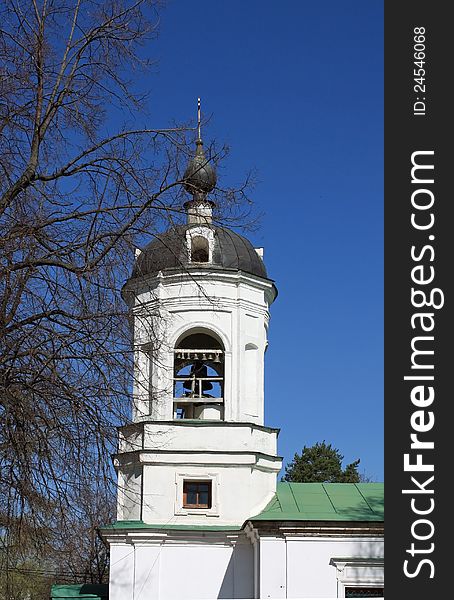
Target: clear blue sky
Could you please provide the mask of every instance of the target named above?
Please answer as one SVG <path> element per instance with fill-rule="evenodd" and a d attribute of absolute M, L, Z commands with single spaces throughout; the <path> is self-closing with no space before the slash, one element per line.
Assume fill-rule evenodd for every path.
<path fill-rule="evenodd" d="M 172 120 L 187 121 L 194 116 L 196 98 L 201 95 L 205 114 L 213 115 L 204 137 L 227 143 L 232 151 L 221 173 L 227 183 L 239 182 L 250 168 L 257 168 L 260 182 L 253 192 L 253 199 L 264 215 L 259 229 L 248 236 L 256 246 L 264 246 L 267 269 L 279 288 L 279 296 L 272 308 L 270 345 L 266 358 L 266 425 L 280 427 L 279 450 L 286 461 L 304 446 L 324 440 L 340 449 L 348 462 L 361 457 L 360 470 L 379 481 L 383 480 L 383 6 L 382 0 L 273 1 L 269 0 L 169 0 L 161 15 L 159 40 L 150 44 L 149 53 L 158 61 L 147 83 L 153 127 L 168 125 Z"/>

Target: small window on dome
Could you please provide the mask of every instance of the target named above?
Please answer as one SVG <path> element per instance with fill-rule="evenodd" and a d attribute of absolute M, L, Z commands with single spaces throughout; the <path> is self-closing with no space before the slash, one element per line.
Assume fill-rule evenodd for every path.
<path fill-rule="evenodd" d="M 201 236 L 194 236 L 191 241 L 191 262 L 205 263 L 209 262 L 209 246 L 208 241 L 205 237 Z"/>

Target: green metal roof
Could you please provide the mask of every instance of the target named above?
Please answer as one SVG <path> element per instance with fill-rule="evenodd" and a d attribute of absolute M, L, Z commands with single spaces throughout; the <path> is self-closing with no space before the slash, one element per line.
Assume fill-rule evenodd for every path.
<path fill-rule="evenodd" d="M 75 585 L 51 585 L 51 600 L 62 600 L 80 598 L 78 599 L 103 600 L 108 600 L 108 584 L 79 584 Z"/>
<path fill-rule="evenodd" d="M 250 520 L 283 521 L 384 521 L 384 484 L 380 483 L 299 483 L 279 482 L 277 486 L 277 491 L 275 497 L 262 512 Z"/>
<path fill-rule="evenodd" d="M 184 524 L 149 524 L 139 520 L 126 520 L 124 521 L 117 521 L 111 524 L 102 527 L 101 531 L 106 532 L 110 530 L 121 530 L 125 529 L 130 530 L 138 529 L 147 530 L 157 530 L 190 531 L 238 531 L 242 528 L 238 526 L 200 525 Z"/>

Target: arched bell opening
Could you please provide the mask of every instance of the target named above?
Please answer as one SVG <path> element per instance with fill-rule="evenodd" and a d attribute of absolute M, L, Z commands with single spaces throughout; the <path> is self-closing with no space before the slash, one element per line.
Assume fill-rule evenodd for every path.
<path fill-rule="evenodd" d="M 203 332 L 194 332 L 184 336 L 176 345 L 174 352 L 174 419 L 187 419 L 224 420 L 224 348 L 221 342 L 213 335 Z"/>

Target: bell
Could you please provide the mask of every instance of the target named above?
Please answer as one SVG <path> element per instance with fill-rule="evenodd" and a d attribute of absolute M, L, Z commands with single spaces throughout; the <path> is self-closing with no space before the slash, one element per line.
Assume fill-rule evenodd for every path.
<path fill-rule="evenodd" d="M 216 352 L 215 357 L 213 362 L 218 363 L 220 363 L 221 362 L 219 353 Z"/>
<path fill-rule="evenodd" d="M 204 379 L 208 377 L 208 372 L 206 364 L 201 361 L 196 361 L 191 368 L 191 375 L 196 381 L 200 378 Z M 212 389 L 213 387 L 212 383 L 209 381 L 196 382 L 195 392 L 203 396 L 205 392 Z"/>
<path fill-rule="evenodd" d="M 193 380 L 185 380 L 183 384 L 183 389 L 187 390 L 192 391 L 193 383 L 194 383 Z"/>
<path fill-rule="evenodd" d="M 202 384 L 202 394 L 209 390 L 211 390 L 213 387 L 212 383 L 208 381 L 203 381 Z"/>

